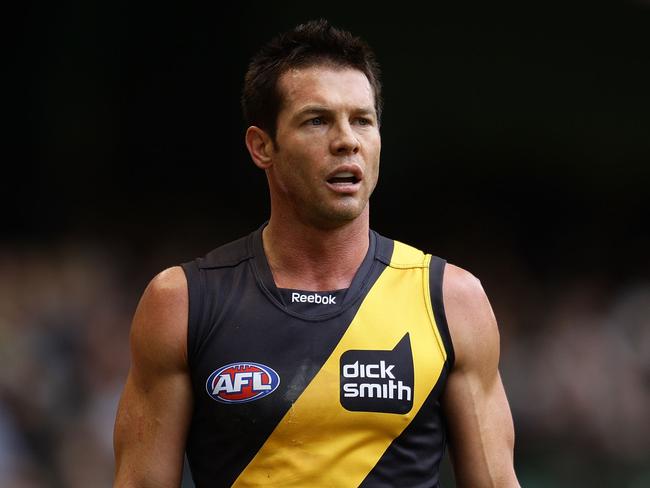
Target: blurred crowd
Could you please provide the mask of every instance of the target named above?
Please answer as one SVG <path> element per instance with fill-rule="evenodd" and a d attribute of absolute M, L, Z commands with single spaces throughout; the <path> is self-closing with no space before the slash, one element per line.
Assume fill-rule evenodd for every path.
<path fill-rule="evenodd" d="M 112 431 L 115 413 L 129 364 L 128 335 L 131 317 L 151 270 L 137 269 L 133 262 L 99 246 L 67 244 L 52 248 L 36 247 L 0 247 L 0 486 L 19 488 L 46 487 L 110 487 L 113 475 Z M 492 300 L 501 328 L 502 349 L 501 370 L 513 412 L 517 434 L 516 459 L 522 486 L 582 486 L 575 480 L 602 480 L 596 485 L 588 481 L 583 486 L 650 486 L 650 281 L 624 285 L 578 276 L 567 277 L 548 288 L 510 267 L 510 276 L 481 278 Z M 563 485 L 559 471 L 572 471 Z"/>
<path fill-rule="evenodd" d="M 98 487 L 111 485 L 113 473 L 112 430 L 116 408 L 129 363 L 128 340 L 129 323 L 137 291 L 126 280 L 115 261 L 105 251 L 83 247 L 66 246 L 56 249 L 34 248 L 0 252 L 0 486 L 20 488 L 43 487 Z"/>

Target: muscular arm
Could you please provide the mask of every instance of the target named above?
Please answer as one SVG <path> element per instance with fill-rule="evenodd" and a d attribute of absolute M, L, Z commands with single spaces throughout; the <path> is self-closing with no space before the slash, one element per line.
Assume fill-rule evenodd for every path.
<path fill-rule="evenodd" d="M 192 405 L 191 388 L 187 368 L 186 343 L 188 308 L 187 285 L 184 273 L 180 267 L 174 267 L 162 272 L 152 280 L 142 296 L 134 317 L 130 336 L 131 348 L 131 366 L 120 402 L 116 419 L 114 434 L 114 446 L 116 461 L 116 474 L 114 488 L 159 488 L 180 486 L 185 443 Z"/>
<path fill-rule="evenodd" d="M 447 265 L 443 283 L 444 305 L 455 354 L 455 365 L 449 377 L 443 400 L 443 407 L 447 418 L 450 437 L 450 452 L 458 487 L 519 487 L 513 465 L 514 428 L 508 403 L 498 370 L 499 352 L 499 333 L 491 307 L 479 281 L 469 273 L 453 265 Z"/>

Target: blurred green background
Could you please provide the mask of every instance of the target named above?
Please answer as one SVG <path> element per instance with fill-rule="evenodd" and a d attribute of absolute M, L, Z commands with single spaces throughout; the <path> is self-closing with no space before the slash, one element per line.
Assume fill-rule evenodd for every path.
<path fill-rule="evenodd" d="M 381 178 L 371 204 L 371 226 L 381 233 L 427 250 L 472 271 L 484 284 L 500 324 L 502 345 L 501 371 L 512 408 L 517 433 L 515 459 L 522 487 L 645 487 L 650 485 L 650 149 L 650 2 L 543 2 L 442 6 L 435 3 L 403 2 L 386 5 L 332 1 L 324 5 L 300 2 L 197 5 L 189 2 L 73 2 L 18 6 L 8 19 L 15 24 L 5 95 L 9 126 L 0 184 L 0 487 L 109 487 L 113 474 L 112 429 L 115 410 L 128 367 L 128 322 L 147 282 L 161 269 L 194 258 L 259 226 L 269 215 L 265 176 L 250 163 L 243 141 L 244 125 L 238 108 L 241 84 L 249 57 L 273 35 L 309 19 L 324 17 L 368 40 L 382 65 L 385 101 Z M 444 486 L 454 486 L 447 464 Z"/>

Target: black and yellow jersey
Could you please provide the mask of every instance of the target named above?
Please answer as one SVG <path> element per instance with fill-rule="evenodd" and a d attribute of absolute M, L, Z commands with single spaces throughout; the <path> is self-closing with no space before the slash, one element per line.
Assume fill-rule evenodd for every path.
<path fill-rule="evenodd" d="M 187 455 L 196 487 L 236 486 L 311 487 L 438 487 L 438 469 L 445 447 L 445 427 L 439 400 L 454 359 L 442 302 L 443 260 L 371 231 L 369 251 L 348 289 L 319 292 L 277 289 L 263 251 L 261 230 L 219 248 L 202 258 L 183 264 L 189 288 L 188 357 L 194 396 L 194 409 L 187 442 Z"/>

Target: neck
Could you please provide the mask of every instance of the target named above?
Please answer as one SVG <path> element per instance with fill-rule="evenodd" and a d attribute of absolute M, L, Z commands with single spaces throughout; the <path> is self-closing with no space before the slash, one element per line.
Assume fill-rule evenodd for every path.
<path fill-rule="evenodd" d="M 348 288 L 352 281 L 367 252 L 369 245 L 369 223 L 368 206 L 357 219 L 339 227 L 328 229 L 317 228 L 293 219 L 274 218 L 273 214 L 263 232 L 263 240 L 264 250 L 276 284 L 280 288 L 289 288 L 313 291 L 327 291 Z"/>

